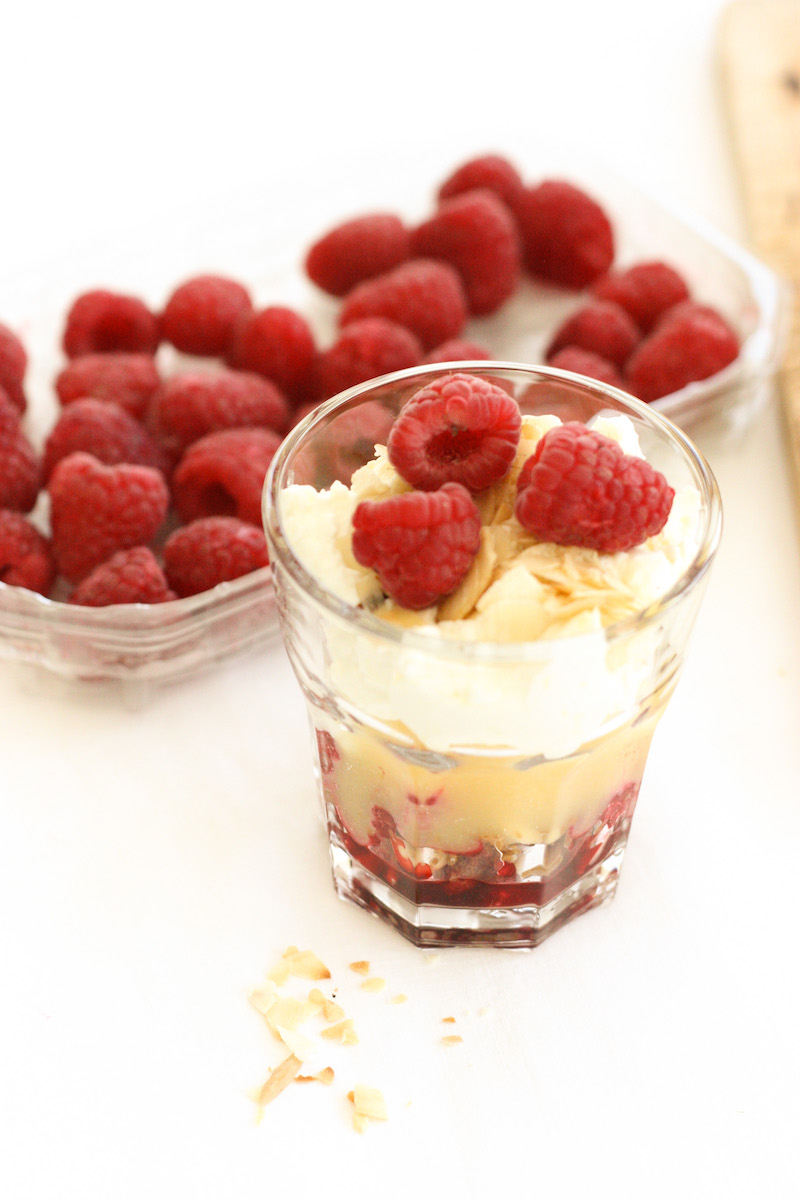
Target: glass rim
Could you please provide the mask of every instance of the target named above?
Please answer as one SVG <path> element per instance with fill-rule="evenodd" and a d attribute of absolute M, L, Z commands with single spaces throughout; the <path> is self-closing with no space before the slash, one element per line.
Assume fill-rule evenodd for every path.
<path fill-rule="evenodd" d="M 384 643 L 441 657 L 506 662 L 540 658 L 544 648 L 559 643 L 575 644 L 600 634 L 609 642 L 633 634 L 679 604 L 703 580 L 718 548 L 722 529 L 722 507 L 718 483 L 705 457 L 681 429 L 650 406 L 618 388 L 559 368 L 498 360 L 469 360 L 417 366 L 379 376 L 354 386 L 321 403 L 287 434 L 270 463 L 262 492 L 262 514 L 273 568 L 278 563 L 305 595 L 328 615 Z M 609 398 L 662 433 L 681 450 L 702 498 L 705 522 L 696 551 L 690 563 L 669 590 L 646 607 L 594 630 L 529 641 L 506 642 L 437 638 L 413 628 L 403 628 L 380 619 L 369 610 L 352 605 L 326 589 L 295 554 L 283 532 L 280 517 L 280 498 L 285 473 L 293 455 L 315 430 L 337 412 L 350 411 L 377 389 L 451 372 L 494 373 L 498 370 L 572 384 L 585 392 Z"/>

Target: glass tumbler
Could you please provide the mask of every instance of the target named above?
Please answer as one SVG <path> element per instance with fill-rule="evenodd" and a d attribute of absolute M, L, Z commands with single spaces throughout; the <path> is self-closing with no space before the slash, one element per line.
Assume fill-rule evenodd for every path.
<path fill-rule="evenodd" d="M 506 363 L 469 362 L 406 370 L 358 385 L 316 409 L 288 435 L 272 462 L 264 493 L 264 516 L 282 634 L 309 711 L 316 774 L 329 840 L 334 885 L 339 895 L 378 916 L 419 946 L 470 944 L 531 947 L 583 912 L 610 901 L 615 891 L 653 732 L 676 684 L 721 530 L 721 506 L 715 479 L 701 455 L 678 428 L 621 391 L 554 369 Z M 285 488 L 297 483 L 325 490 L 370 460 L 405 402 L 422 386 L 456 370 L 492 380 L 516 398 L 523 413 L 587 422 L 597 415 L 629 417 L 645 455 L 676 490 L 691 484 L 700 497 L 685 531 L 687 566 L 668 592 L 647 607 L 598 628 L 525 642 L 493 642 L 431 636 L 431 631 L 385 621 L 331 593 L 309 570 L 287 539 L 282 504 Z"/>

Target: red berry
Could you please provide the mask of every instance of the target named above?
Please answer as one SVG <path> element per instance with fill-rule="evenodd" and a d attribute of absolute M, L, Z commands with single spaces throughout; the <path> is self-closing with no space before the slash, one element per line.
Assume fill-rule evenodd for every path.
<path fill-rule="evenodd" d="M 0 582 L 13 586 L 22 587 L 46 595 L 52 585 L 55 575 L 55 564 L 48 539 L 19 512 L 0 509 Z"/>
<path fill-rule="evenodd" d="M 176 594 L 170 589 L 164 574 L 151 550 L 145 546 L 136 546 L 128 549 L 119 550 L 93 569 L 72 591 L 68 602 L 75 605 L 98 607 L 120 604 L 157 604 L 176 599 Z"/>
<path fill-rule="evenodd" d="M 168 378 L 153 396 L 147 422 L 157 438 L 172 456 L 179 457 L 189 445 L 207 434 L 221 429 L 243 427 L 263 427 L 278 431 L 286 430 L 289 420 L 289 404 L 277 386 L 265 378 L 253 373 L 220 368 L 213 371 L 184 371 Z"/>
<path fill-rule="evenodd" d="M 408 229 L 396 214 L 371 213 L 348 220 L 332 229 L 312 245 L 305 260 L 305 270 L 310 279 L 325 292 L 341 298 L 358 284 L 392 269 L 410 256 L 410 237 Z"/>
<path fill-rule="evenodd" d="M 291 401 L 302 396 L 315 363 L 317 351 L 313 334 L 307 320 L 292 309 L 281 306 L 272 306 L 255 311 L 241 319 L 237 325 L 228 359 L 231 366 L 264 376 L 278 386 Z"/>
<path fill-rule="evenodd" d="M 688 285 L 680 273 L 668 264 L 657 260 L 638 263 L 623 270 L 610 272 L 596 280 L 590 288 L 595 297 L 615 302 L 627 311 L 642 332 L 649 332 L 661 316 L 674 305 L 688 299 L 690 295 Z"/>
<path fill-rule="evenodd" d="M 712 308 L 687 301 L 669 309 L 649 335 L 643 340 L 625 366 L 626 388 L 646 403 L 677 391 L 692 382 L 704 380 L 717 373 L 736 359 L 740 349 L 738 336 L 721 314 Z"/>
<path fill-rule="evenodd" d="M 102 289 L 85 292 L 75 300 L 68 311 L 62 341 L 63 350 L 70 359 L 84 354 L 121 351 L 154 354 L 160 342 L 159 323 L 154 313 L 139 298 Z"/>
<path fill-rule="evenodd" d="M 35 505 L 41 482 L 41 471 L 39 459 L 20 422 L 20 411 L 5 395 L 0 394 L 0 508 L 9 509 L 25 513 L 30 511 Z"/>
<path fill-rule="evenodd" d="M 188 447 L 176 469 L 172 481 L 175 506 L 182 520 L 187 523 L 201 517 L 220 515 L 233 516 L 261 527 L 261 496 L 268 467 L 281 442 L 281 437 L 273 431 L 261 428 L 244 428 L 217 431 L 206 435 Z"/>
<path fill-rule="evenodd" d="M 212 588 L 221 582 L 238 578 L 268 564 L 267 546 L 263 531 L 252 524 L 244 522 L 234 517 L 216 516 L 198 519 L 174 531 L 165 543 L 163 551 L 164 571 L 171 587 L 181 597 L 197 594 Z"/>
<path fill-rule="evenodd" d="M 483 490 L 504 476 L 514 458 L 520 435 L 521 417 L 518 405 L 503 389 L 489 382 L 467 374 L 454 374 L 445 376 L 422 388 L 405 404 L 392 426 L 387 445 L 389 459 L 397 471 L 412 487 L 433 490 L 450 481 L 458 482 L 472 491 Z"/>
<path fill-rule="evenodd" d="M 489 360 L 493 357 L 491 351 L 479 343 L 466 338 L 452 338 L 429 351 L 420 361 L 424 364 L 429 364 L 464 361 Z"/>
<path fill-rule="evenodd" d="M 577 346 L 566 346 L 553 355 L 548 361 L 551 366 L 585 376 L 624 390 L 625 386 L 622 376 L 614 363 L 595 353 Z"/>
<path fill-rule="evenodd" d="M 516 291 L 521 273 L 521 248 L 516 223 L 508 207 L 492 192 L 484 189 L 467 192 L 442 201 L 436 212 L 413 231 L 412 245 L 415 256 L 442 260 L 453 266 L 462 278 L 470 312 L 476 315 L 487 315 L 496 311 Z"/>
<path fill-rule="evenodd" d="M 345 298 L 339 317 L 341 327 L 360 318 L 380 316 L 404 326 L 416 334 L 425 350 L 461 333 L 467 318 L 467 302 L 460 276 L 454 268 L 443 262 L 425 259 L 412 259 L 389 272 L 358 285 Z"/>
<path fill-rule="evenodd" d="M 90 398 L 74 401 L 62 410 L 45 443 L 43 458 L 43 477 L 46 481 L 60 460 L 77 451 L 88 453 L 104 464 L 130 463 L 148 466 L 166 472 L 169 465 L 166 454 L 146 428 L 116 403 Z"/>
<path fill-rule="evenodd" d="M 548 180 L 526 189 L 516 213 L 521 232 L 524 258 L 528 269 L 533 275 L 558 285 L 577 289 L 585 287 L 610 268 L 614 257 L 614 233 L 609 218 L 601 205 L 581 189 L 563 180 Z"/>
<path fill-rule="evenodd" d="M 662 529 L 668 517 L 674 493 L 662 475 L 645 460 L 625 454 L 614 440 L 591 430 L 579 422 L 569 422 L 547 431 L 521 469 L 517 485 L 516 515 L 521 524 L 540 540 L 588 548 L 607 553 L 632 549 Z"/>
<path fill-rule="evenodd" d="M 55 467 L 48 483 L 53 550 L 60 572 L 73 582 L 78 581 L 117 551 L 150 543 L 164 521 L 169 501 L 169 492 L 163 475 L 153 468 L 129 464 L 106 466 L 89 454 L 76 452 L 61 460 Z"/>
<path fill-rule="evenodd" d="M 202 356 L 224 356 L 229 351 L 236 323 L 252 310 L 251 298 L 247 289 L 237 281 L 221 276 L 209 274 L 194 277 L 179 285 L 169 296 L 161 316 L 162 337 L 183 353 Z"/>
<path fill-rule="evenodd" d="M 524 183 L 516 167 L 504 157 L 496 154 L 487 154 L 472 159 L 459 166 L 441 185 L 438 191 L 439 201 L 476 189 L 488 189 L 496 194 L 513 212 L 521 199 L 524 189 Z"/>
<path fill-rule="evenodd" d="M 419 363 L 423 352 L 418 338 L 408 329 L 384 318 L 374 317 L 350 322 L 340 333 L 334 344 L 321 354 L 317 368 L 321 398 L 328 398 L 357 384 L 383 374 L 414 366 Z"/>
<path fill-rule="evenodd" d="M 152 396 L 161 382 L 161 377 L 151 354 L 120 352 L 98 354 L 85 354 L 71 361 L 56 377 L 55 388 L 60 403 L 65 406 L 76 400 L 92 397 L 101 400 L 114 402 L 138 419 L 143 417 Z"/>
<path fill-rule="evenodd" d="M 385 592 L 398 604 L 406 608 L 421 609 L 437 602 L 456 588 L 469 570 L 479 545 L 481 524 L 480 514 L 466 489 L 457 483 L 447 483 L 436 491 L 404 493 L 377 501 L 364 500 L 356 507 L 353 517 L 353 553 L 359 563 L 375 570 Z"/>
<path fill-rule="evenodd" d="M 594 353 L 621 367 L 630 356 L 641 338 L 638 328 L 626 310 L 611 301 L 601 300 L 591 300 L 572 313 L 559 325 L 546 350 L 546 358 L 549 363 L 555 353 L 567 346 L 576 346 Z"/>
<path fill-rule="evenodd" d="M 22 413 L 26 408 L 26 397 L 24 391 L 24 378 L 27 367 L 27 354 L 22 342 L 15 332 L 0 322 L 0 387 L 18 410 Z"/>

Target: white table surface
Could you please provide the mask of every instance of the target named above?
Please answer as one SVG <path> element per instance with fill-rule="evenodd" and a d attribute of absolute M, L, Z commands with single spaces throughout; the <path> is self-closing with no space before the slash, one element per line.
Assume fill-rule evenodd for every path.
<path fill-rule="evenodd" d="M 800 843 L 800 532 L 776 406 L 764 408 L 743 443 L 701 442 L 719 478 L 725 509 L 725 534 L 682 682 L 655 739 L 617 897 L 532 952 L 452 951 L 428 955 L 333 895 L 313 788 L 303 704 L 280 645 L 158 694 L 140 711 L 91 696 L 21 689 L 14 672 L 0 665 L 0 1191 L 8 1200 L 166 1196 L 212 1200 L 279 1195 L 511 1194 L 781 1198 L 798 1195 L 797 860 Z M 147 254 L 173 274 L 197 269 L 231 213 L 259 220 L 271 240 L 319 215 L 392 202 L 392 171 L 433 183 L 463 157 L 489 149 L 569 145 L 684 203 L 737 239 L 746 240 L 716 69 L 717 0 L 518 5 L 501 0 L 481 10 L 408 1 L 399 7 L 346 3 L 310 14 L 232 0 L 222 6 L 146 2 L 126 9 L 78 0 L 70 5 L 32 3 L 4 20 L 0 320 L 53 293 L 58 281 L 107 266 L 111 286 L 139 282 Z M 252 1095 L 281 1054 L 246 998 L 289 943 L 314 949 L 329 966 L 361 1041 L 335 1054 L 335 1085 L 292 1086 L 256 1121 Z M 383 1089 L 391 1119 L 360 1136 L 351 1130 L 346 1090 L 360 1081 Z M 347 964 L 361 958 L 388 982 L 384 993 L 366 994 Z M 439 1042 L 454 1027 L 462 1044 Z"/>

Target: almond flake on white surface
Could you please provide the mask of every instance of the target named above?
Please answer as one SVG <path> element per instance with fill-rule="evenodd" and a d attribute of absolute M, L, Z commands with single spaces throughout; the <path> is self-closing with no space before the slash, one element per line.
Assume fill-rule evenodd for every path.
<path fill-rule="evenodd" d="M 302 1065 L 301 1061 L 295 1055 L 291 1054 L 271 1071 L 259 1094 L 258 1103 L 262 1108 L 277 1097 L 296 1077 Z"/>
<path fill-rule="evenodd" d="M 267 1022 L 273 1030 L 277 1031 L 279 1027 L 290 1030 L 296 1030 L 309 1014 L 304 1003 L 291 996 L 277 996 L 265 1015 Z"/>
<path fill-rule="evenodd" d="M 347 1018 L 325 1028 L 321 1032 L 321 1036 L 333 1040 L 337 1040 L 346 1045 L 352 1045 L 358 1043 L 358 1038 L 355 1032 L 352 1019 Z"/>
<path fill-rule="evenodd" d="M 446 1016 L 442 1018 L 442 1023 L 455 1024 L 456 1019 L 452 1016 Z"/>
<path fill-rule="evenodd" d="M 356 1115 L 371 1120 L 386 1121 L 388 1117 L 385 1101 L 382 1093 L 378 1088 L 364 1085 L 356 1085 L 351 1093 Z"/>
<path fill-rule="evenodd" d="M 391 997 L 390 1003 L 395 1004 L 399 1004 L 406 1003 L 408 999 L 407 994 L 399 993 Z"/>
<path fill-rule="evenodd" d="M 318 1082 L 326 1086 L 330 1086 L 334 1082 L 335 1074 L 333 1068 L 328 1066 L 322 1069 L 314 1075 L 296 1075 L 296 1082 L 302 1083 L 311 1082 Z"/>
<path fill-rule="evenodd" d="M 311 1058 L 316 1048 L 314 1041 L 305 1035 L 295 1030 L 277 1026 L 275 1030 L 277 1035 L 293 1056 L 304 1062 Z"/>
<path fill-rule="evenodd" d="M 345 1016 L 345 1010 L 336 1002 L 326 998 L 322 1007 L 322 1015 L 325 1021 L 330 1024 L 341 1021 Z"/>
<path fill-rule="evenodd" d="M 377 977 L 368 977 L 361 985 L 362 990 L 370 992 L 379 992 L 383 990 L 386 982 L 383 978 Z"/>
<path fill-rule="evenodd" d="M 443 1045 L 454 1045 L 463 1042 L 463 1038 L 459 1035 L 448 1035 L 442 1037 L 440 1040 Z"/>
<path fill-rule="evenodd" d="M 265 1016 L 274 1004 L 277 998 L 277 990 L 274 984 L 270 981 L 265 984 L 253 990 L 249 995 L 249 1000 L 252 1006 L 261 1014 Z"/>
<path fill-rule="evenodd" d="M 289 969 L 289 973 L 293 976 L 315 980 L 329 979 L 331 975 L 330 971 L 313 951 L 300 951 L 293 948 L 293 952 L 284 956 Z"/>
<path fill-rule="evenodd" d="M 369 973 L 370 966 L 369 961 L 363 960 L 359 960 L 350 963 L 350 969 L 356 973 L 364 975 Z"/>

